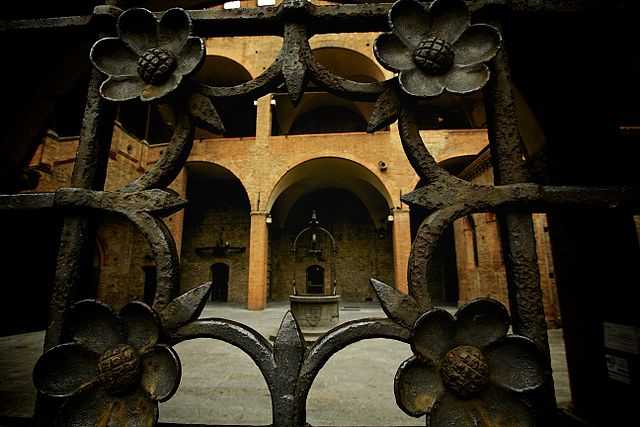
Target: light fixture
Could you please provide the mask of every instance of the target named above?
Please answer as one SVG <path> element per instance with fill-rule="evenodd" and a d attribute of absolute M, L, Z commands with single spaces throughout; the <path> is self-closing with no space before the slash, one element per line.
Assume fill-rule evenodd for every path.
<path fill-rule="evenodd" d="M 394 216 L 393 214 L 389 214 L 387 217 L 387 221 L 389 222 L 393 222 L 394 220 Z"/>
<path fill-rule="evenodd" d="M 272 222 L 272 218 L 270 214 L 269 213 L 266 217 L 265 221 L 267 224 L 271 224 Z"/>

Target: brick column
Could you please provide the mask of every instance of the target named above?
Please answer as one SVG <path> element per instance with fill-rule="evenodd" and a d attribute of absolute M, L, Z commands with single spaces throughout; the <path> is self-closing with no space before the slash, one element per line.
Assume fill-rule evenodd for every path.
<path fill-rule="evenodd" d="M 406 208 L 394 209 L 393 236 L 394 273 L 395 288 L 404 293 L 408 293 L 407 273 L 408 263 L 411 247 L 410 221 L 409 210 Z"/>
<path fill-rule="evenodd" d="M 251 212 L 250 238 L 249 247 L 249 267 L 247 297 L 247 308 L 250 310 L 262 310 L 266 307 L 267 285 L 268 240 L 268 230 L 266 222 L 267 212 Z"/>
<path fill-rule="evenodd" d="M 272 122 L 271 105 L 272 95 L 267 95 L 260 98 L 256 101 L 256 141 L 267 141 L 271 135 L 272 129 Z"/>

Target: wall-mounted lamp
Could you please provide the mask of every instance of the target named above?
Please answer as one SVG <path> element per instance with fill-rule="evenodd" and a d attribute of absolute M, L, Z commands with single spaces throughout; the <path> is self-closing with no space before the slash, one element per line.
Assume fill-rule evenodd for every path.
<path fill-rule="evenodd" d="M 393 214 L 389 214 L 387 217 L 387 221 L 389 222 L 393 222 L 394 220 L 394 216 Z"/>
<path fill-rule="evenodd" d="M 270 214 L 269 213 L 266 217 L 265 221 L 267 224 L 271 224 L 273 222 L 272 218 Z"/>

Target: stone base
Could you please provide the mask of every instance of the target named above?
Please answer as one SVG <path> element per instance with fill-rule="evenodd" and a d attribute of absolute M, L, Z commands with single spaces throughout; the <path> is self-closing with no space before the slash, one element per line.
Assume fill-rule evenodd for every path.
<path fill-rule="evenodd" d="M 295 317 L 301 329 L 307 343 L 312 343 L 319 337 L 339 324 L 339 309 L 340 295 L 325 296 L 321 295 L 290 295 L 289 297 L 291 310 Z"/>

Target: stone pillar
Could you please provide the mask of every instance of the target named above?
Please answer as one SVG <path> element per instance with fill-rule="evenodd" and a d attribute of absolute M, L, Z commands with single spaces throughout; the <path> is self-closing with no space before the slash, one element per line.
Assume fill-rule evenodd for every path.
<path fill-rule="evenodd" d="M 404 207 L 399 209 L 394 209 L 393 236 L 394 273 L 395 288 L 404 293 L 408 293 L 407 273 L 408 265 L 408 261 L 411 249 L 410 218 L 409 209 Z"/>
<path fill-rule="evenodd" d="M 260 98 L 256 101 L 256 141 L 267 141 L 271 135 L 272 129 L 272 122 L 271 105 L 272 95 L 267 95 Z"/>
<path fill-rule="evenodd" d="M 267 212 L 251 212 L 250 238 L 249 247 L 249 266 L 247 296 L 247 308 L 250 310 L 262 310 L 266 307 L 267 285 L 268 240 L 268 230 L 266 220 Z"/>

